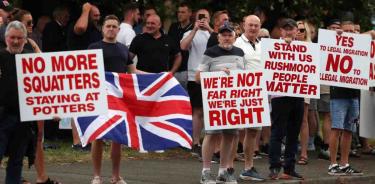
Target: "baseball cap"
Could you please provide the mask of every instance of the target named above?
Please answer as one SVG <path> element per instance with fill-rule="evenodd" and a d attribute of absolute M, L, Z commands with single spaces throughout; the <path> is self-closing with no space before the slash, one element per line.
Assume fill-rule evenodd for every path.
<path fill-rule="evenodd" d="M 6 0 L 0 0 L 0 9 L 2 9 L 8 12 L 11 11 L 12 11 L 13 8 L 12 7 L 10 3 Z"/>
<path fill-rule="evenodd" d="M 234 30 L 233 26 L 228 22 L 224 22 L 224 24 L 220 27 L 218 31 L 219 33 L 228 32 L 233 32 Z"/>
<path fill-rule="evenodd" d="M 337 25 L 341 25 L 341 23 L 339 19 L 332 19 L 328 21 L 327 26 L 328 27 L 335 24 Z"/>
<path fill-rule="evenodd" d="M 290 18 L 287 18 L 283 20 L 281 24 L 281 28 L 284 28 L 289 26 L 290 27 L 297 27 L 297 25 L 296 21 Z"/>

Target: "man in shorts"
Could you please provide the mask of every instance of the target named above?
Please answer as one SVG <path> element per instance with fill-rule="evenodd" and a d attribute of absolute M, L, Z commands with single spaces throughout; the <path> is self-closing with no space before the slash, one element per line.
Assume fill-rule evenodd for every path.
<path fill-rule="evenodd" d="M 234 129 L 226 129 L 224 130 L 215 130 L 207 131 L 202 145 L 202 152 L 203 166 L 201 180 L 201 184 L 208 184 L 215 183 L 214 179 L 212 178 L 210 166 L 213 153 L 214 153 L 216 140 L 221 136 L 220 155 L 220 161 L 219 172 L 215 182 L 219 183 L 238 184 L 234 176 L 233 161 L 233 142 L 238 134 L 238 130 Z M 226 22 L 219 30 L 218 41 L 219 39 L 219 44 L 209 48 L 205 51 L 202 62 L 198 67 L 196 75 L 196 82 L 200 83 L 200 73 L 202 72 L 223 71 L 229 74 L 230 70 L 245 70 L 244 52 L 240 48 L 233 46 L 235 39 L 235 35 L 234 28 Z"/>

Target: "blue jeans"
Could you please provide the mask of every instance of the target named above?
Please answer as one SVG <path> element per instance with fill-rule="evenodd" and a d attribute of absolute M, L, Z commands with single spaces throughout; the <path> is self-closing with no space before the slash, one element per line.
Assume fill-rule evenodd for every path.
<path fill-rule="evenodd" d="M 352 98 L 350 99 L 331 99 L 330 105 L 331 111 L 332 123 L 331 127 L 334 129 L 344 130 L 352 132 L 356 132 L 356 126 L 355 122 L 359 117 L 359 102 L 357 98 Z"/>
<path fill-rule="evenodd" d="M 297 151 L 298 136 L 302 122 L 304 109 L 304 102 L 303 98 L 282 97 L 272 99 L 272 111 L 271 116 L 272 120 L 271 131 L 271 136 L 269 146 L 269 157 L 270 169 L 274 169 L 276 168 L 280 169 L 282 165 L 280 161 L 281 153 L 281 147 L 282 139 L 286 137 L 285 147 L 284 164 L 284 173 L 293 172 L 295 169 L 295 164 L 296 160 L 295 158 Z"/>
<path fill-rule="evenodd" d="M 0 121 L 0 164 L 4 155 L 9 155 L 8 165 L 7 163 L 6 173 L 5 184 L 21 184 L 21 177 L 22 171 L 23 161 L 30 139 L 32 135 L 31 128 L 28 123 L 21 123 L 17 116 L 9 115 L 5 115 Z"/>

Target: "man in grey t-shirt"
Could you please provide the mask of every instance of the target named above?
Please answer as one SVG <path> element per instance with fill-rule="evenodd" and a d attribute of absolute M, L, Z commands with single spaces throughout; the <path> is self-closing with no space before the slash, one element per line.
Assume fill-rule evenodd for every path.
<path fill-rule="evenodd" d="M 235 39 L 235 33 L 232 26 L 225 24 L 219 29 L 218 41 L 219 39 L 219 45 L 216 45 L 206 50 L 204 54 L 202 63 L 198 67 L 196 75 L 196 82 L 200 82 L 200 72 L 223 71 L 229 74 L 230 70 L 245 70 L 244 52 L 240 48 L 233 46 Z M 203 166 L 201 180 L 200 182 L 205 184 L 214 182 L 214 180 L 211 176 L 211 172 L 210 168 L 212 156 L 215 148 L 216 141 L 221 137 L 220 156 L 220 163 L 218 177 L 216 178 L 216 182 L 233 183 L 238 183 L 234 177 L 233 160 L 234 157 L 232 149 L 233 142 L 238 135 L 238 131 L 235 129 L 222 130 L 206 131 L 202 146 L 202 154 Z"/>

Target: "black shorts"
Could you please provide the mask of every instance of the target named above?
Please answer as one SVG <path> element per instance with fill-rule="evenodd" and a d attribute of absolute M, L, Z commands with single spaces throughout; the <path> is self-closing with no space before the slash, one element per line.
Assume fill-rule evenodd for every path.
<path fill-rule="evenodd" d="M 193 108 L 194 107 L 203 107 L 202 98 L 202 96 L 201 85 L 193 81 L 188 81 L 187 87 L 189 96 L 190 96 L 190 102 Z"/>

